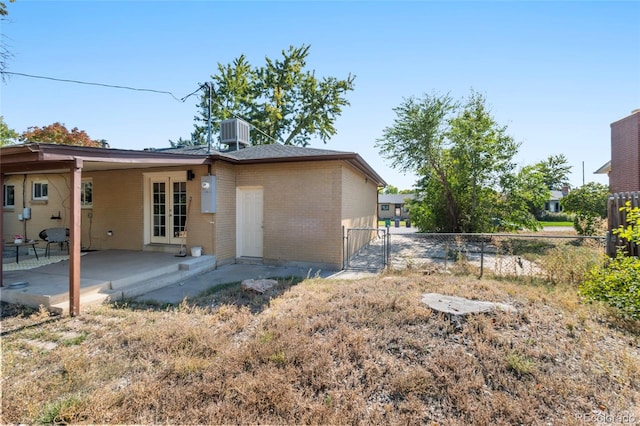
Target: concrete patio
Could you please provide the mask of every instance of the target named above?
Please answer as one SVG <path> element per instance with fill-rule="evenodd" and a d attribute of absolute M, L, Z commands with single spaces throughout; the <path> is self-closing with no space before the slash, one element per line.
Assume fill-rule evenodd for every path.
<path fill-rule="evenodd" d="M 134 297 L 214 269 L 216 265 L 216 256 L 178 257 L 170 253 L 146 252 L 119 250 L 107 250 L 84 253 L 81 260 L 80 301 L 82 307 L 103 302 L 108 298 L 115 300 Z M 58 262 L 26 270 L 11 270 L 3 271 L 3 287 L 0 287 L 0 301 L 36 307 L 41 305 L 55 312 L 69 312 L 69 260 L 63 260 Z M 21 256 L 20 263 L 28 262 L 30 256 Z M 4 262 L 14 259 L 4 258 Z"/>

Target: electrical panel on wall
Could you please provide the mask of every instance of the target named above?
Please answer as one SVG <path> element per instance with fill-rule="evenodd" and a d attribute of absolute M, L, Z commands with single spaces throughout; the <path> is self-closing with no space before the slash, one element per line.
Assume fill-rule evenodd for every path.
<path fill-rule="evenodd" d="M 216 176 L 209 175 L 201 177 L 201 213 L 216 213 Z"/>

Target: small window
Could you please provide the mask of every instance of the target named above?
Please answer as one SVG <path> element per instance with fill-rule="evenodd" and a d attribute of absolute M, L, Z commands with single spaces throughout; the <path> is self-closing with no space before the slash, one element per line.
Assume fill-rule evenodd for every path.
<path fill-rule="evenodd" d="M 3 186 L 3 206 L 11 208 L 15 207 L 15 186 L 11 184 L 7 184 Z"/>
<path fill-rule="evenodd" d="M 81 208 L 92 208 L 92 180 L 83 180 L 81 183 Z"/>
<path fill-rule="evenodd" d="M 32 200 L 47 200 L 48 198 L 48 184 L 47 182 L 39 181 L 34 181 L 33 184 Z"/>
<path fill-rule="evenodd" d="M 389 211 L 389 206 L 388 204 L 385 204 L 381 205 L 381 211 Z"/>

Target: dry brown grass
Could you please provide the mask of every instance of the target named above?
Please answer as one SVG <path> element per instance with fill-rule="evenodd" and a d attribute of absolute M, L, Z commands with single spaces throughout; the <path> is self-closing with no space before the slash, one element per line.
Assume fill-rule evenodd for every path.
<path fill-rule="evenodd" d="M 2 319 L 3 330 L 16 329 L 2 337 L 2 423 L 54 422 L 116 424 L 214 424 L 227 423 L 310 424 L 582 424 L 605 415 L 640 419 L 640 336 L 637 323 L 619 323 L 598 307 L 581 305 L 572 287 L 546 287 L 450 275 L 388 275 L 357 281 L 307 280 L 290 288 L 259 309 L 249 303 L 221 304 L 215 293 L 202 296 L 196 305 L 185 304 L 165 310 L 104 306 L 78 317 L 44 322 L 45 313 Z M 421 304 L 421 293 L 436 292 L 513 304 L 519 314 L 498 313 L 473 317 L 459 326 Z M 40 326 L 20 328 L 35 322 Z"/>

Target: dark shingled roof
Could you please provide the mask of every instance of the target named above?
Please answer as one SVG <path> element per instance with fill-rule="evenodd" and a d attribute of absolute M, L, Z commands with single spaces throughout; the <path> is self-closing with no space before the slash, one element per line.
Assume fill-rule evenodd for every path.
<path fill-rule="evenodd" d="M 178 154 L 199 155 L 207 156 L 212 155 L 222 157 L 227 157 L 236 160 L 253 160 L 268 159 L 289 158 L 312 157 L 331 156 L 349 154 L 355 153 L 342 151 L 308 148 L 290 145 L 273 144 L 250 146 L 239 150 L 227 151 L 222 151 L 212 150 L 209 154 L 207 145 L 188 146 L 152 149 L 151 152 L 161 152 Z"/>
<path fill-rule="evenodd" d="M 248 160 L 265 159 L 310 157 L 329 156 L 348 154 L 354 154 L 348 152 L 301 147 L 291 145 L 269 144 L 267 145 L 257 145 L 234 151 L 229 151 L 221 153 L 221 155 L 233 158 L 239 160 Z"/>
<path fill-rule="evenodd" d="M 161 152 L 178 154 L 199 155 L 205 156 L 209 155 L 208 151 L 208 147 L 205 145 L 196 145 L 194 146 L 185 146 L 165 148 L 157 148 L 147 149 L 147 151 L 154 152 Z M 211 150 L 211 154 L 217 154 L 218 151 Z"/>
<path fill-rule="evenodd" d="M 351 152 L 301 147 L 292 145 L 272 144 L 250 146 L 239 150 L 229 151 L 222 151 L 212 150 L 208 153 L 208 147 L 204 145 L 154 149 L 147 151 L 152 152 L 210 157 L 215 160 L 249 164 L 254 163 L 267 163 L 301 161 L 343 160 L 350 163 L 374 179 L 381 187 L 387 184 L 357 153 Z"/>

